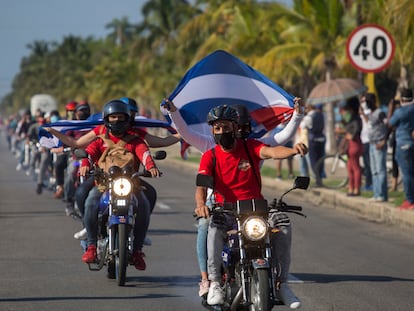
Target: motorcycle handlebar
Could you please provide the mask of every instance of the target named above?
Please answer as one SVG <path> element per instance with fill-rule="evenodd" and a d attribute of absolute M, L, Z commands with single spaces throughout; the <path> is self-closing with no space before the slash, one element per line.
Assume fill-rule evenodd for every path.
<path fill-rule="evenodd" d="M 302 207 L 300 206 L 286 205 L 288 206 L 285 206 L 281 209 L 284 211 L 290 211 L 288 210 L 297 211 L 302 211 Z"/>
<path fill-rule="evenodd" d="M 145 170 L 145 171 L 138 173 L 133 174 L 133 176 L 143 177 L 152 178 L 153 178 L 150 172 Z M 160 178 L 163 174 L 161 171 L 159 176 Z"/>

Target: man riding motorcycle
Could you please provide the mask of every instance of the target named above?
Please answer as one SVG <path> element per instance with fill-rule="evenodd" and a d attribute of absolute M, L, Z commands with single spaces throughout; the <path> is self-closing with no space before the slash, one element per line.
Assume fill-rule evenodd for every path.
<path fill-rule="evenodd" d="M 210 110 L 207 120 L 212 127 L 212 132 L 217 146 L 205 152 L 201 159 L 198 174 L 213 176 L 216 193 L 216 202 L 222 202 L 224 197 L 227 203 L 234 203 L 239 200 L 263 199 L 261 192 L 260 162 L 264 159 L 283 159 L 298 154 L 304 154 L 308 151 L 306 145 L 300 144 L 291 149 L 283 146 L 269 147 L 258 141 L 253 139 L 244 140 L 237 137 L 238 131 L 238 115 L 236 110 L 229 106 L 225 105 L 216 107 Z M 300 301 L 293 294 L 287 284 L 287 280 L 290 262 L 291 233 L 289 220 L 286 215 L 287 221 L 282 221 L 283 225 L 279 229 L 284 234 L 271 235 L 273 260 L 272 264 L 277 282 L 276 287 L 279 291 L 282 301 L 292 308 L 300 307 Z M 219 226 L 213 216 L 209 223 L 207 248 L 208 252 L 208 274 L 211 284 L 207 299 L 208 305 L 215 305 L 224 303 L 224 297 L 220 285 L 222 260 L 221 255 L 226 235 L 226 227 Z M 208 218 L 210 210 L 206 204 L 208 188 L 197 186 L 195 195 L 196 203 L 195 213 L 200 217 Z M 287 301 L 284 297 L 295 297 Z"/>
<path fill-rule="evenodd" d="M 67 172 L 66 173 L 64 185 L 64 199 L 67 205 L 66 208 L 66 213 L 68 216 L 74 213 L 74 202 L 76 187 L 75 185 L 77 180 L 77 168 L 75 165 L 76 160 L 73 155 L 72 155 L 68 162 Z M 75 120 L 86 120 L 90 116 L 91 112 L 90 106 L 88 102 L 84 101 L 78 103 L 75 109 Z M 70 130 L 66 132 L 66 135 L 70 136 L 76 139 L 84 135 L 87 132 L 80 130 Z"/>
<path fill-rule="evenodd" d="M 163 107 L 167 109 L 169 117 L 172 119 L 178 131 L 185 141 L 203 153 L 212 148 L 217 144 L 211 135 L 204 135 L 189 128 L 174 103 L 168 99 L 164 99 Z M 198 218 L 197 231 L 197 254 L 201 275 L 201 280 L 199 284 L 199 297 L 206 296 L 209 290 L 209 285 L 207 269 L 207 235 L 209 219 L 203 218 Z M 295 96 L 294 101 L 294 111 L 291 119 L 286 127 L 280 132 L 258 139 L 263 143 L 270 146 L 284 145 L 288 141 L 294 136 L 301 121 L 304 115 L 304 108 L 301 103 L 301 98 Z M 240 104 L 232 106 L 237 110 L 238 116 L 238 135 L 244 139 L 248 138 L 252 131 L 251 117 L 246 106 Z"/>
<path fill-rule="evenodd" d="M 159 177 L 160 173 L 153 160 L 145 142 L 130 131 L 130 112 L 128 107 L 121 100 L 112 100 L 105 105 L 103 109 L 103 117 L 106 130 L 105 136 L 110 139 L 116 144 L 121 140 L 125 139 L 127 135 L 135 137 L 125 144 L 125 149 L 134 154 L 139 161 L 136 166 L 136 170 L 141 162 L 146 170 L 150 172 L 152 177 Z M 86 200 L 85 205 L 84 223 L 87 231 L 88 241 L 88 246 L 87 250 L 82 257 L 82 261 L 86 263 L 91 263 L 96 261 L 97 256 L 96 249 L 98 229 L 98 206 L 101 193 L 96 185 L 91 189 Z M 142 251 L 144 240 L 149 224 L 150 214 L 150 207 L 147 198 L 140 188 L 135 194 L 141 203 L 140 206 L 136 207 L 136 211 L 139 215 L 136 219 L 134 226 L 133 258 L 133 262 L 136 269 L 142 270 L 146 270 L 146 264 L 144 260 L 144 254 Z M 89 155 L 93 162 L 96 164 L 107 147 L 101 137 L 97 137 L 85 150 Z M 83 160 L 82 167 L 88 164 L 88 160 Z M 85 173 L 84 169 L 81 169 L 81 175 Z"/>

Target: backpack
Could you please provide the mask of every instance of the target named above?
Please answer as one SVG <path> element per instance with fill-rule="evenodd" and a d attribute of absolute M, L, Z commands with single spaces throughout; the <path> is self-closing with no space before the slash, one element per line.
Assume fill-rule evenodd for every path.
<path fill-rule="evenodd" d="M 129 165 L 136 169 L 136 159 L 135 155 L 125 148 L 126 144 L 137 137 L 132 135 L 127 135 L 121 139 L 116 145 L 110 138 L 106 138 L 104 134 L 98 136 L 102 139 L 107 146 L 107 149 L 105 149 L 98 161 L 98 165 L 103 171 L 108 172 L 108 169 L 112 166 L 118 166 L 122 168 Z"/>

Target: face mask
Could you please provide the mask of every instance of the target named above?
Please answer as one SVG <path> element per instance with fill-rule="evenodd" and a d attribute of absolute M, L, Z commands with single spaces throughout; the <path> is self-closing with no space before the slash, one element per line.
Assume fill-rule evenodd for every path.
<path fill-rule="evenodd" d="M 217 144 L 221 145 L 225 150 L 231 149 L 235 141 L 235 138 L 233 132 L 229 132 L 225 133 L 219 134 L 214 134 L 214 139 L 216 143 Z"/>
<path fill-rule="evenodd" d="M 342 117 L 344 121 L 348 123 L 351 119 L 352 116 L 350 112 L 347 111 L 343 113 Z"/>
<path fill-rule="evenodd" d="M 109 128 L 111 132 L 114 136 L 121 136 L 126 132 L 130 125 L 129 121 L 127 120 L 125 121 L 121 121 L 109 123 Z"/>
<path fill-rule="evenodd" d="M 363 110 L 369 109 L 368 108 L 366 101 L 362 101 L 361 104 L 362 111 Z"/>
<path fill-rule="evenodd" d="M 54 116 L 56 115 L 50 117 L 50 122 L 53 123 L 58 121 L 59 120 L 58 116 Z"/>

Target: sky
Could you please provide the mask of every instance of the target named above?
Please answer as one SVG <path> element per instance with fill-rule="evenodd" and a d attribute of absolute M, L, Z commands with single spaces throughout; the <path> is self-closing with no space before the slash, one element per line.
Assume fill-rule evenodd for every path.
<path fill-rule="evenodd" d="M 141 7 L 147 0 L 0 0 L 0 99 L 11 91 L 11 84 L 14 77 L 20 70 L 20 63 L 22 58 L 29 55 L 31 51 L 25 46 L 37 40 L 49 42 L 54 41 L 61 43 L 64 36 L 73 35 L 84 38 L 91 36 L 98 38 L 104 38 L 110 31 L 104 26 L 116 18 L 128 17 L 130 23 L 137 23 L 142 20 Z"/>
<path fill-rule="evenodd" d="M 11 82 L 20 70 L 20 63 L 23 57 L 27 56 L 31 53 L 27 46 L 35 41 L 57 42 L 61 43 L 64 37 L 70 35 L 79 36 L 83 38 L 90 36 L 97 38 L 103 38 L 110 32 L 104 26 L 116 18 L 128 17 L 130 23 L 136 24 L 142 20 L 141 7 L 148 0 L 0 0 L 0 100 L 11 91 Z M 291 0 L 280 1 L 288 4 Z"/>

